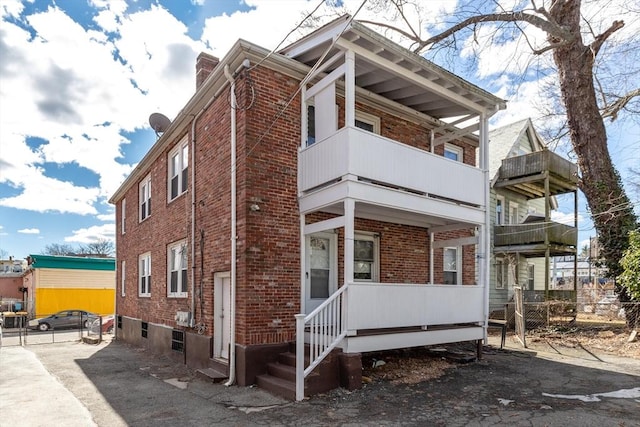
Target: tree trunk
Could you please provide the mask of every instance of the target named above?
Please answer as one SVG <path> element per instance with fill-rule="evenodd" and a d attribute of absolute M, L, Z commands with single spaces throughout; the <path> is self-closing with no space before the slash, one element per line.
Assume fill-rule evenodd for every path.
<path fill-rule="evenodd" d="M 557 0 L 550 9 L 551 14 L 558 24 L 571 32 L 577 38 L 573 42 L 557 47 L 554 51 L 554 60 L 557 65 L 562 98 L 565 105 L 571 142 L 578 159 L 578 165 L 582 176 L 580 188 L 586 197 L 601 246 L 601 255 L 605 260 L 610 277 L 617 277 L 621 271 L 619 261 L 628 244 L 628 232 L 636 227 L 636 219 L 631 205 L 621 183 L 620 177 L 613 165 L 609 154 L 605 127 L 597 103 L 593 79 L 594 54 L 589 46 L 584 45 L 580 32 L 580 0 Z M 630 296 L 621 294 L 621 299 L 628 300 Z M 558 42 L 550 36 L 550 42 Z"/>

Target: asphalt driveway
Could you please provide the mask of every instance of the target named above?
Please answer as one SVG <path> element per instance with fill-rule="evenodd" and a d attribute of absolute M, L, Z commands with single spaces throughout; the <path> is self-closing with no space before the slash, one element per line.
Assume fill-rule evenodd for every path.
<path fill-rule="evenodd" d="M 564 354 L 556 349 L 522 351 L 513 345 L 503 350 L 488 345 L 482 361 L 457 365 L 440 378 L 415 384 L 394 385 L 386 381 L 374 382 L 355 392 L 340 390 L 296 403 L 286 401 L 254 387 L 227 386 L 207 382 L 185 367 L 118 342 L 93 345 L 76 342 L 55 344 L 4 347 L 0 349 L 0 425 L 25 426 L 63 425 L 68 426 L 134 426 L 289 425 L 293 426 L 364 425 L 386 426 L 390 425 L 477 426 L 494 425 L 552 426 L 640 426 L 640 364 L 638 360 L 617 358 L 593 353 Z"/>

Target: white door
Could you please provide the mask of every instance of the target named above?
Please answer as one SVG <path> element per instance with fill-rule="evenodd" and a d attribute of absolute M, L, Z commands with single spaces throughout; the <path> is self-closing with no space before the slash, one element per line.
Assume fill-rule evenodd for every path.
<path fill-rule="evenodd" d="M 231 317 L 230 312 L 231 302 L 230 298 L 231 294 L 230 290 L 231 286 L 230 273 L 216 273 L 214 276 L 214 345 L 213 358 L 228 359 L 231 334 Z"/>
<path fill-rule="evenodd" d="M 306 237 L 305 284 L 305 301 L 304 314 L 310 313 L 337 290 L 337 243 L 336 234 L 332 233 L 317 233 Z"/>

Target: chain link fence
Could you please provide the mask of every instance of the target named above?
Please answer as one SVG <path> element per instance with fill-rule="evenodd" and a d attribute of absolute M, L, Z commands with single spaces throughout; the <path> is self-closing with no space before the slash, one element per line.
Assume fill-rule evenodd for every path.
<path fill-rule="evenodd" d="M 26 313 L 14 313 L 10 312 L 0 313 L 0 345 L 6 346 L 56 343 L 84 341 L 90 343 L 98 343 L 113 333 L 113 316 L 101 316 L 76 310 L 67 310 L 62 312 L 54 313 L 34 319 L 28 320 Z"/>
<path fill-rule="evenodd" d="M 589 290 L 584 292 L 579 291 L 575 300 L 568 299 L 558 299 L 544 300 L 544 293 L 525 291 L 523 297 L 523 313 L 525 329 L 530 330 L 548 328 L 578 327 L 582 324 L 586 325 L 599 323 L 606 324 L 618 323 L 622 326 L 626 324 L 631 329 L 640 329 L 640 302 L 620 302 L 615 294 L 608 291 L 601 291 Z M 508 330 L 515 330 L 515 313 L 516 309 L 515 302 L 509 302 L 500 307 L 492 305 L 490 313 L 491 318 L 506 320 Z"/>

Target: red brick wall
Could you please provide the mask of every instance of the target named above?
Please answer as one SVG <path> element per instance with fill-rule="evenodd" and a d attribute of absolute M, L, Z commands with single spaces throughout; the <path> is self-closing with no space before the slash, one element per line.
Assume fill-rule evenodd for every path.
<path fill-rule="evenodd" d="M 297 90 L 298 81 L 269 69 L 260 67 L 250 72 L 255 96 L 252 100 L 246 76 L 240 76 L 237 81 L 238 108 L 237 112 L 237 292 L 236 341 L 242 345 L 280 342 L 293 339 L 295 331 L 294 317 L 300 310 L 299 211 L 297 201 L 297 154 L 300 141 L 300 98 L 296 96 L 282 115 L 274 122 L 280 110 Z M 167 155 L 173 144 L 158 159 L 150 170 L 152 182 L 152 214 L 146 221 L 138 222 L 138 186 L 134 185 L 127 193 L 126 234 L 120 235 L 120 202 L 116 207 L 118 270 L 122 260 L 126 260 L 126 298 L 121 297 L 121 271 L 117 275 L 117 314 L 138 318 L 144 321 L 175 326 L 174 317 L 177 310 L 190 311 L 191 298 L 167 298 L 167 244 L 191 236 L 191 193 L 187 192 L 171 203 L 167 204 Z M 197 299 L 195 321 L 207 324 L 206 335 L 213 334 L 213 278 L 215 273 L 229 271 L 231 254 L 230 183 L 230 108 L 226 89 L 197 120 L 195 137 L 196 177 L 195 190 L 195 287 L 203 290 L 203 311 Z M 360 219 L 356 219 L 356 230 L 380 234 L 380 281 L 388 283 L 426 283 L 429 277 L 429 252 L 428 229 Z M 429 149 L 429 132 L 427 128 L 360 105 L 361 110 L 381 117 L 381 134 L 423 149 Z M 150 298 L 138 297 L 138 255 L 148 251 L 152 253 L 152 285 Z M 465 261 L 464 283 L 473 283 L 475 263 L 473 249 L 470 245 L 463 253 Z M 442 254 L 435 251 L 436 283 L 442 278 Z M 475 164 L 473 147 L 462 144 L 465 148 L 465 162 Z M 342 243 L 339 245 L 339 276 L 342 283 Z M 314 221 L 324 216 L 319 214 L 307 219 Z M 189 256 L 189 274 L 194 258 Z"/>

